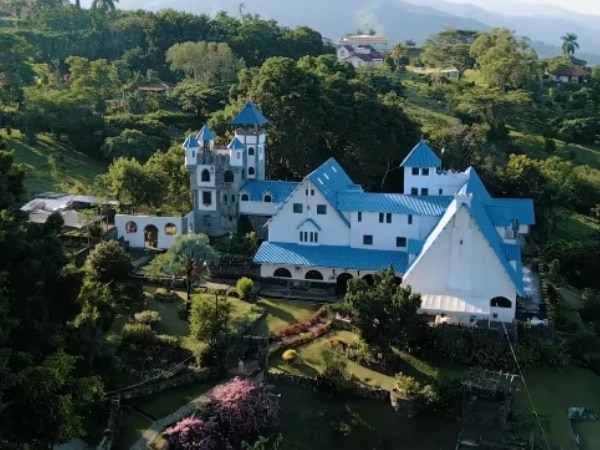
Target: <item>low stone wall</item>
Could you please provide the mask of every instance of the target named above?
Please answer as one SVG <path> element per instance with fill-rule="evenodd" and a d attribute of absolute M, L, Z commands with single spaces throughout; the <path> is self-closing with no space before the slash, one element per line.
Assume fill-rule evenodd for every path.
<path fill-rule="evenodd" d="M 390 393 L 387 389 L 376 388 L 365 386 L 353 385 L 346 390 L 347 394 L 363 398 L 385 401 L 390 401 Z M 269 371 L 268 376 L 268 381 L 280 381 L 298 385 L 305 388 L 314 389 L 315 385 L 315 379 L 310 377 L 279 372 L 273 372 Z"/>
<path fill-rule="evenodd" d="M 218 378 L 219 374 L 218 370 L 214 368 L 197 368 L 191 367 L 170 378 L 164 379 L 128 390 L 121 393 L 121 398 L 127 400 L 155 394 L 162 392 L 169 389 L 194 383 L 198 383 Z"/>

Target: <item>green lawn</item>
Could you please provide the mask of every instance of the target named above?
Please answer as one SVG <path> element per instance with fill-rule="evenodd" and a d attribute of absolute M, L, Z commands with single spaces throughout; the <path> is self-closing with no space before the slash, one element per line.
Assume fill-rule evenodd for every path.
<path fill-rule="evenodd" d="M 591 408 L 600 413 L 600 377 L 590 371 L 575 367 L 571 367 L 562 373 L 545 371 L 525 371 L 525 378 L 535 406 L 542 419 L 548 436 L 554 446 L 562 446 L 566 450 L 572 448 L 569 424 L 567 416 L 567 408 L 571 406 L 583 406 Z M 584 425 L 583 429 L 587 434 L 581 438 L 588 443 L 594 436 L 600 436 L 600 421 L 594 424 Z M 529 402 L 525 393 L 522 388 L 517 396 L 517 403 L 522 406 L 528 406 Z M 590 450 L 599 446 L 596 440 L 593 446 L 582 447 L 582 450 Z M 591 438 L 590 430 L 596 430 Z"/>
<path fill-rule="evenodd" d="M 275 332 L 279 329 L 295 323 L 304 321 L 311 317 L 322 305 L 317 303 L 304 302 L 300 301 L 262 299 L 258 302 L 258 306 L 267 310 L 268 314 L 266 321 L 266 325 L 269 331 Z"/>
<path fill-rule="evenodd" d="M 107 165 L 104 161 L 95 160 L 84 154 L 76 151 L 63 144 L 58 142 L 48 135 L 40 134 L 36 143 L 31 144 L 22 136 L 18 130 L 13 130 L 12 135 L 7 137 L 8 149 L 14 151 L 16 161 L 23 164 L 28 170 L 26 182 L 26 187 L 31 195 L 55 189 L 55 183 L 50 174 L 50 169 L 47 158 L 51 155 L 58 159 L 62 156 L 64 162 L 65 174 L 64 182 L 81 182 L 88 183 L 107 169 Z"/>
<path fill-rule="evenodd" d="M 593 240 L 600 229 L 600 225 L 592 220 L 591 218 L 571 211 L 561 211 L 557 217 L 556 229 L 552 235 L 552 240 L 561 240 L 572 241 L 575 239 L 581 241 Z"/>
<path fill-rule="evenodd" d="M 456 439 L 462 424 L 433 417 L 421 416 L 408 420 L 402 419 L 393 411 L 387 402 L 354 398 L 332 398 L 326 394 L 283 383 L 275 383 L 276 391 L 281 394 L 281 427 L 287 448 L 318 450 L 343 449 L 348 450 L 386 449 L 403 450 L 437 450 L 454 448 Z"/>

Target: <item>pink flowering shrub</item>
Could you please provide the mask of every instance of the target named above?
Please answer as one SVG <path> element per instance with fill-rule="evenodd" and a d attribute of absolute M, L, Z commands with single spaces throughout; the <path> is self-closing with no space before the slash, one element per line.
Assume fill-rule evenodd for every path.
<path fill-rule="evenodd" d="M 170 444 L 170 449 L 177 450 L 235 450 L 240 449 L 243 441 L 253 442 L 261 435 L 267 433 L 279 425 L 279 399 L 270 386 L 247 379 L 236 378 L 229 382 L 216 387 L 211 394 L 211 400 L 203 414 L 201 419 L 193 417 L 184 419 L 165 432 Z"/>

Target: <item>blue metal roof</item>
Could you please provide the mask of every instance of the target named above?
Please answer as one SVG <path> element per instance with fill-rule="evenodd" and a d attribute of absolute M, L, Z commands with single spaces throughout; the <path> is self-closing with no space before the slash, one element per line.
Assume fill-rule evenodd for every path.
<path fill-rule="evenodd" d="M 337 194 L 346 190 L 351 190 L 355 192 L 361 192 L 362 188 L 354 184 L 348 175 L 334 158 L 329 158 L 327 161 L 307 176 L 307 177 L 316 187 L 335 210 L 345 224 L 350 228 L 350 223 L 341 211 L 337 204 Z"/>
<path fill-rule="evenodd" d="M 419 255 L 421 252 L 425 243 L 425 240 L 415 239 L 409 239 L 408 242 L 408 246 L 407 250 L 409 254 L 415 255 Z"/>
<path fill-rule="evenodd" d="M 406 157 L 399 166 L 403 167 L 438 168 L 441 166 L 441 160 L 424 139 L 421 139 Z"/>
<path fill-rule="evenodd" d="M 313 219 L 309 218 L 305 220 L 298 225 L 297 228 L 298 229 L 304 225 L 304 224 L 309 223 L 313 225 L 316 229 L 320 231 L 321 229 L 321 228 Z"/>
<path fill-rule="evenodd" d="M 227 148 L 231 150 L 243 150 L 244 148 L 244 146 L 242 142 L 236 137 L 234 137 L 228 145 Z"/>
<path fill-rule="evenodd" d="M 264 125 L 268 123 L 268 121 L 264 115 L 260 111 L 253 102 L 247 101 L 241 111 L 235 116 L 231 122 L 232 125 L 239 126 L 260 126 Z"/>
<path fill-rule="evenodd" d="M 535 216 L 533 199 L 520 199 L 498 198 L 494 198 L 491 205 L 485 205 L 486 210 L 490 218 L 495 226 L 508 226 L 513 224 L 514 220 L 518 220 L 520 224 L 527 225 L 535 225 Z"/>
<path fill-rule="evenodd" d="M 520 262 L 521 260 L 521 247 L 519 243 L 514 243 L 516 244 L 510 243 L 511 244 L 505 243 L 503 243 L 503 247 L 504 253 L 508 261 L 516 261 Z"/>
<path fill-rule="evenodd" d="M 301 266 L 325 267 L 341 269 L 370 270 L 380 270 L 393 265 L 395 272 L 402 273 L 406 270 L 408 259 L 407 252 L 360 249 L 343 246 L 326 246 L 302 245 L 291 243 L 285 243 L 263 242 L 254 258 L 254 262 L 260 264 L 275 264 Z"/>
<path fill-rule="evenodd" d="M 493 200 L 479 176 L 473 167 L 471 165 L 465 172 L 468 176 L 468 178 L 464 185 L 459 189 L 458 194 L 463 195 L 469 195 L 478 198 L 478 200 L 486 204 L 490 204 Z"/>
<path fill-rule="evenodd" d="M 197 141 L 200 142 L 213 141 L 215 140 L 215 136 L 213 132 L 211 131 L 207 125 L 203 125 L 202 127 L 196 136 Z"/>
<path fill-rule="evenodd" d="M 273 203 L 282 203 L 290 196 L 294 189 L 298 186 L 299 182 L 275 181 L 253 180 L 247 180 L 241 188 L 241 193 L 247 193 L 250 201 L 263 201 L 264 195 L 268 194 L 271 195 Z"/>
<path fill-rule="evenodd" d="M 415 196 L 400 194 L 372 193 L 362 192 L 339 192 L 337 196 L 337 204 L 339 209 L 343 211 L 386 212 L 397 214 L 428 216 L 442 216 L 446 209 L 453 199 L 451 196 Z"/>
<path fill-rule="evenodd" d="M 506 252 L 504 244 L 487 213 L 482 202 L 473 197 L 470 208 L 465 203 L 459 203 L 456 199 L 451 203 L 445 213 L 426 239 L 421 252 L 408 269 L 405 277 L 420 260 L 427 251 L 433 244 L 448 224 L 462 207 L 467 208 L 470 212 L 471 216 L 498 258 L 514 285 L 519 295 L 524 296 L 524 292 L 522 276 L 519 275 L 521 262 L 520 259 L 516 260 L 517 269 L 514 269 L 507 258 Z"/>
<path fill-rule="evenodd" d="M 193 135 L 189 135 L 186 139 L 183 144 L 183 148 L 187 149 L 188 148 L 199 148 L 199 146 L 198 142 L 194 136 Z"/>

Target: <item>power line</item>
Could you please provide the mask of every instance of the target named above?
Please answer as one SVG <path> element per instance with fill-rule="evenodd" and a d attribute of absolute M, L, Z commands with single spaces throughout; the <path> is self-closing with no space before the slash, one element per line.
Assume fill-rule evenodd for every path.
<path fill-rule="evenodd" d="M 548 450 L 552 450 L 548 440 L 536 408 L 527 385 L 526 381 L 519 363 L 511 341 L 509 336 L 504 322 L 502 322 L 503 329 L 506 337 L 514 360 L 520 377 L 522 381 L 531 407 L 532 407 L 534 414 L 542 435 L 542 437 Z"/>

